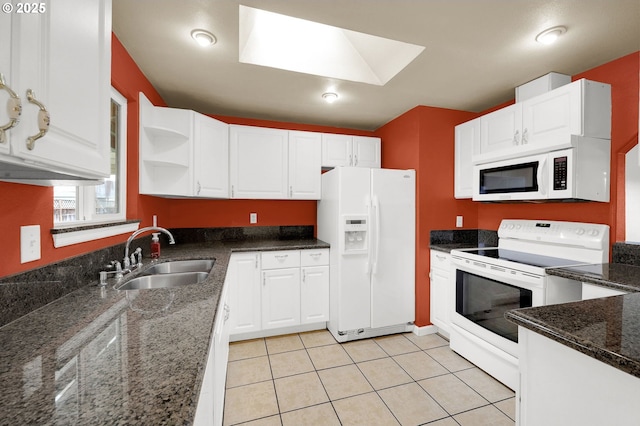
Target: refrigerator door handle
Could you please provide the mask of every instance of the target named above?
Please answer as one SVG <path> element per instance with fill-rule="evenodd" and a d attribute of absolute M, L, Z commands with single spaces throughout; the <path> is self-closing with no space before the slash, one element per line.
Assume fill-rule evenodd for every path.
<path fill-rule="evenodd" d="M 374 259 L 372 271 L 374 275 L 377 273 L 377 269 L 380 243 L 380 206 L 378 197 L 374 195 L 373 202 L 373 206 L 375 213 L 375 234 L 374 232 L 375 242 Z"/>
<path fill-rule="evenodd" d="M 367 247 L 367 259 L 365 265 L 366 269 L 366 273 L 369 279 L 371 278 L 372 268 L 372 250 L 373 246 L 372 239 L 372 215 L 373 217 L 372 211 L 373 207 L 371 198 L 367 196 L 367 201 L 368 225 Z"/>

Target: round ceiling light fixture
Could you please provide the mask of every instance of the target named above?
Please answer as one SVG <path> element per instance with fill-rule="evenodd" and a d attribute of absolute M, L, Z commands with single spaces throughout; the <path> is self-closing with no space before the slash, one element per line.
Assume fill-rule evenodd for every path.
<path fill-rule="evenodd" d="M 548 29 L 540 33 L 535 37 L 536 41 L 542 44 L 548 45 L 552 44 L 563 34 L 567 31 L 566 27 L 562 26 L 557 26 Z"/>
<path fill-rule="evenodd" d="M 210 32 L 205 30 L 200 29 L 196 29 L 191 32 L 191 36 L 199 45 L 204 47 L 214 45 L 217 41 L 216 37 Z"/>
<path fill-rule="evenodd" d="M 333 92 L 326 92 L 322 94 L 322 97 L 327 103 L 331 104 L 335 102 L 338 98 L 338 94 Z"/>

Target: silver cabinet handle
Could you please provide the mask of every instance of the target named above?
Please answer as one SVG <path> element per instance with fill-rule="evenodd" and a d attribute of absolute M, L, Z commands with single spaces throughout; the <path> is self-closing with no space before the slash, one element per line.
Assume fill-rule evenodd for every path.
<path fill-rule="evenodd" d="M 33 136 L 27 137 L 27 147 L 29 150 L 33 150 L 35 145 L 35 141 L 45 136 L 49 129 L 50 123 L 50 115 L 45 106 L 39 101 L 35 97 L 35 93 L 29 88 L 26 93 L 28 102 L 29 102 L 39 107 L 38 117 L 38 121 L 39 133 Z"/>
<path fill-rule="evenodd" d="M 234 195 L 234 187 L 232 184 L 231 189 L 231 196 L 233 199 Z"/>
<path fill-rule="evenodd" d="M 353 161 L 352 156 L 350 153 L 349 158 L 349 166 L 352 166 L 353 164 L 353 162 L 352 159 Z"/>
<path fill-rule="evenodd" d="M 256 254 L 255 259 L 255 268 L 257 269 L 259 265 L 258 266 L 258 261 L 259 259 L 258 254 Z"/>
<path fill-rule="evenodd" d="M 274 256 L 277 260 L 281 261 L 287 258 L 288 256 L 288 254 L 283 254 L 285 255 L 274 255 Z"/>
<path fill-rule="evenodd" d="M 523 145 L 528 143 L 528 130 L 529 129 L 525 128 L 522 135 L 522 143 Z"/>
<path fill-rule="evenodd" d="M 6 131 L 12 128 L 19 122 L 19 118 L 21 114 L 22 109 L 21 100 L 13 90 L 5 84 L 4 76 L 0 72 L 0 90 L 6 90 L 10 97 L 7 102 L 7 110 L 9 118 L 9 122 L 7 124 L 0 126 L 0 143 L 5 143 L 7 139 L 6 138 Z"/>
<path fill-rule="evenodd" d="M 520 143 L 520 133 L 517 129 L 514 135 L 513 144 L 515 145 L 519 145 Z"/>
<path fill-rule="evenodd" d="M 303 269 L 303 274 L 302 281 L 303 283 L 306 282 L 306 271 L 307 270 Z"/>
<path fill-rule="evenodd" d="M 230 315 L 230 308 L 228 304 L 226 302 L 224 305 L 224 318 L 223 322 L 225 322 L 229 319 Z"/>
<path fill-rule="evenodd" d="M 292 194 L 292 186 L 290 186 L 289 192 L 289 196 L 291 199 L 293 195 Z"/>
<path fill-rule="evenodd" d="M 355 161 L 354 162 L 354 166 L 357 166 L 358 164 L 358 158 L 357 153 L 354 157 Z"/>
<path fill-rule="evenodd" d="M 197 194 L 199 195 L 201 191 L 201 186 L 200 181 L 197 181 Z"/>
<path fill-rule="evenodd" d="M 310 256 L 314 258 L 314 259 L 319 257 L 322 256 L 322 253 L 311 253 Z"/>
<path fill-rule="evenodd" d="M 266 273 L 263 273 L 263 286 L 266 286 Z"/>

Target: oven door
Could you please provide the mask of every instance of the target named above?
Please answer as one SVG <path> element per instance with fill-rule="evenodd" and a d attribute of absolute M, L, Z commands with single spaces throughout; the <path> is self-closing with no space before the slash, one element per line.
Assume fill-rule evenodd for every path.
<path fill-rule="evenodd" d="M 544 300 L 544 276 L 527 273 L 513 269 L 493 265 L 452 256 L 454 266 L 453 271 L 454 282 L 453 289 L 454 308 L 452 312 L 452 323 L 472 334 L 478 338 L 517 358 L 517 326 L 505 319 L 504 314 L 509 310 L 542 305 Z"/>
<path fill-rule="evenodd" d="M 473 201 L 498 201 L 521 200 L 539 200 L 548 198 L 548 154 L 541 154 L 478 165 L 474 166 L 473 181 L 474 194 Z"/>

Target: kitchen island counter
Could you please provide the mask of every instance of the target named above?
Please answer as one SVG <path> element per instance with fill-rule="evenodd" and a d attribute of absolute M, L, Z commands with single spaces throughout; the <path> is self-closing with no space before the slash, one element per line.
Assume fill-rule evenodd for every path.
<path fill-rule="evenodd" d="M 606 263 L 602 264 L 594 264 L 555 268 L 546 268 L 548 274 L 605 287 L 626 292 L 640 292 L 640 267 L 626 264 L 616 263 Z"/>
<path fill-rule="evenodd" d="M 115 280 L 111 279 L 106 287 L 97 286 L 97 280 L 67 295 L 0 328 L 0 376 L 2 383 L 0 424 L 114 424 L 131 425 L 192 424 L 194 417 L 216 315 L 230 255 L 233 251 L 260 251 L 329 248 L 328 244 L 315 239 L 298 240 L 261 240 L 196 243 L 163 247 L 161 261 L 204 258 L 216 260 L 213 270 L 204 282 L 171 289 L 120 291 L 114 289 Z M 150 265 L 146 262 L 140 272 Z"/>
<path fill-rule="evenodd" d="M 507 319 L 522 327 L 533 331 L 640 379 L 640 292 L 631 294 L 553 305 L 513 310 L 506 313 Z"/>

